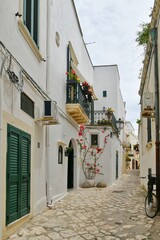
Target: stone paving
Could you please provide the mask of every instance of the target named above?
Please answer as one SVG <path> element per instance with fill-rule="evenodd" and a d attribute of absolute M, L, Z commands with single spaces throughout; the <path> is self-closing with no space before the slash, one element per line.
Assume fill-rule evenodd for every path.
<path fill-rule="evenodd" d="M 125 174 L 123 177 L 116 181 L 113 185 L 106 188 L 82 188 L 75 190 L 69 191 L 65 198 L 55 203 L 51 208 L 46 210 L 32 219 L 8 239 L 13 240 L 81 240 L 160 240 L 160 216 L 156 216 L 155 218 L 151 219 L 146 216 L 144 210 L 144 200 L 146 193 L 140 185 L 140 181 L 139 177 L 132 174 Z"/>

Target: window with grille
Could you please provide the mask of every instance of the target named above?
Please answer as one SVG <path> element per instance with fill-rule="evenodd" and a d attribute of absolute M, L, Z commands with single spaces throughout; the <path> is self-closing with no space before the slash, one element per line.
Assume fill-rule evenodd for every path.
<path fill-rule="evenodd" d="M 23 18 L 24 25 L 25 25 L 30 33 L 31 36 L 35 42 L 38 47 L 38 24 L 39 16 L 38 18 L 39 12 L 39 0 L 24 0 L 23 3 L 24 3 Z"/>
<path fill-rule="evenodd" d="M 91 134 L 91 147 L 97 147 L 99 145 L 98 140 L 98 134 Z"/>
<path fill-rule="evenodd" d="M 34 103 L 25 93 L 21 93 L 21 109 L 33 118 L 34 118 Z"/>

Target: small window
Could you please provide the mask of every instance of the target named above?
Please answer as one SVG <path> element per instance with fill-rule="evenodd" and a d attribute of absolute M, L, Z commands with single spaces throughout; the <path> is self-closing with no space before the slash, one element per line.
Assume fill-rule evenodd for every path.
<path fill-rule="evenodd" d="M 35 42 L 38 47 L 38 10 L 39 0 L 25 0 L 23 1 L 24 3 L 24 7 L 23 20 L 24 24 L 27 28 L 29 31 L 31 36 Z"/>
<path fill-rule="evenodd" d="M 21 93 L 21 109 L 33 118 L 34 118 L 34 103 L 25 93 Z"/>
<path fill-rule="evenodd" d="M 151 128 L 151 118 L 147 118 L 147 142 L 148 142 L 152 141 Z"/>
<path fill-rule="evenodd" d="M 98 134 L 91 134 L 91 146 L 94 147 L 94 146 L 97 147 L 98 145 Z"/>
<path fill-rule="evenodd" d="M 103 91 L 103 97 L 107 97 L 107 91 Z"/>
<path fill-rule="evenodd" d="M 63 164 L 63 150 L 62 146 L 59 146 L 58 151 L 58 164 Z"/>

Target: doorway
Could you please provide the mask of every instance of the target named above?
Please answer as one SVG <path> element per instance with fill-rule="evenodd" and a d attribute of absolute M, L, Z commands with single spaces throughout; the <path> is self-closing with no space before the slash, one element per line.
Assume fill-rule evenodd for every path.
<path fill-rule="evenodd" d="M 72 141 L 70 141 L 69 146 L 69 148 L 72 150 L 69 152 L 68 159 L 68 167 L 67 182 L 67 188 L 70 189 L 74 187 L 74 151 L 72 143 Z"/>

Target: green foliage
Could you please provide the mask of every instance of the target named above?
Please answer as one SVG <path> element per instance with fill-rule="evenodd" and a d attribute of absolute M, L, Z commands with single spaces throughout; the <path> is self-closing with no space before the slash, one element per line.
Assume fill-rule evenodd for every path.
<path fill-rule="evenodd" d="M 136 38 L 136 42 L 137 42 L 139 46 L 143 46 L 146 47 L 148 42 L 149 36 L 150 27 L 150 23 L 143 23 L 139 26 L 141 27 L 141 31 L 137 32 L 137 36 L 139 37 Z"/>

